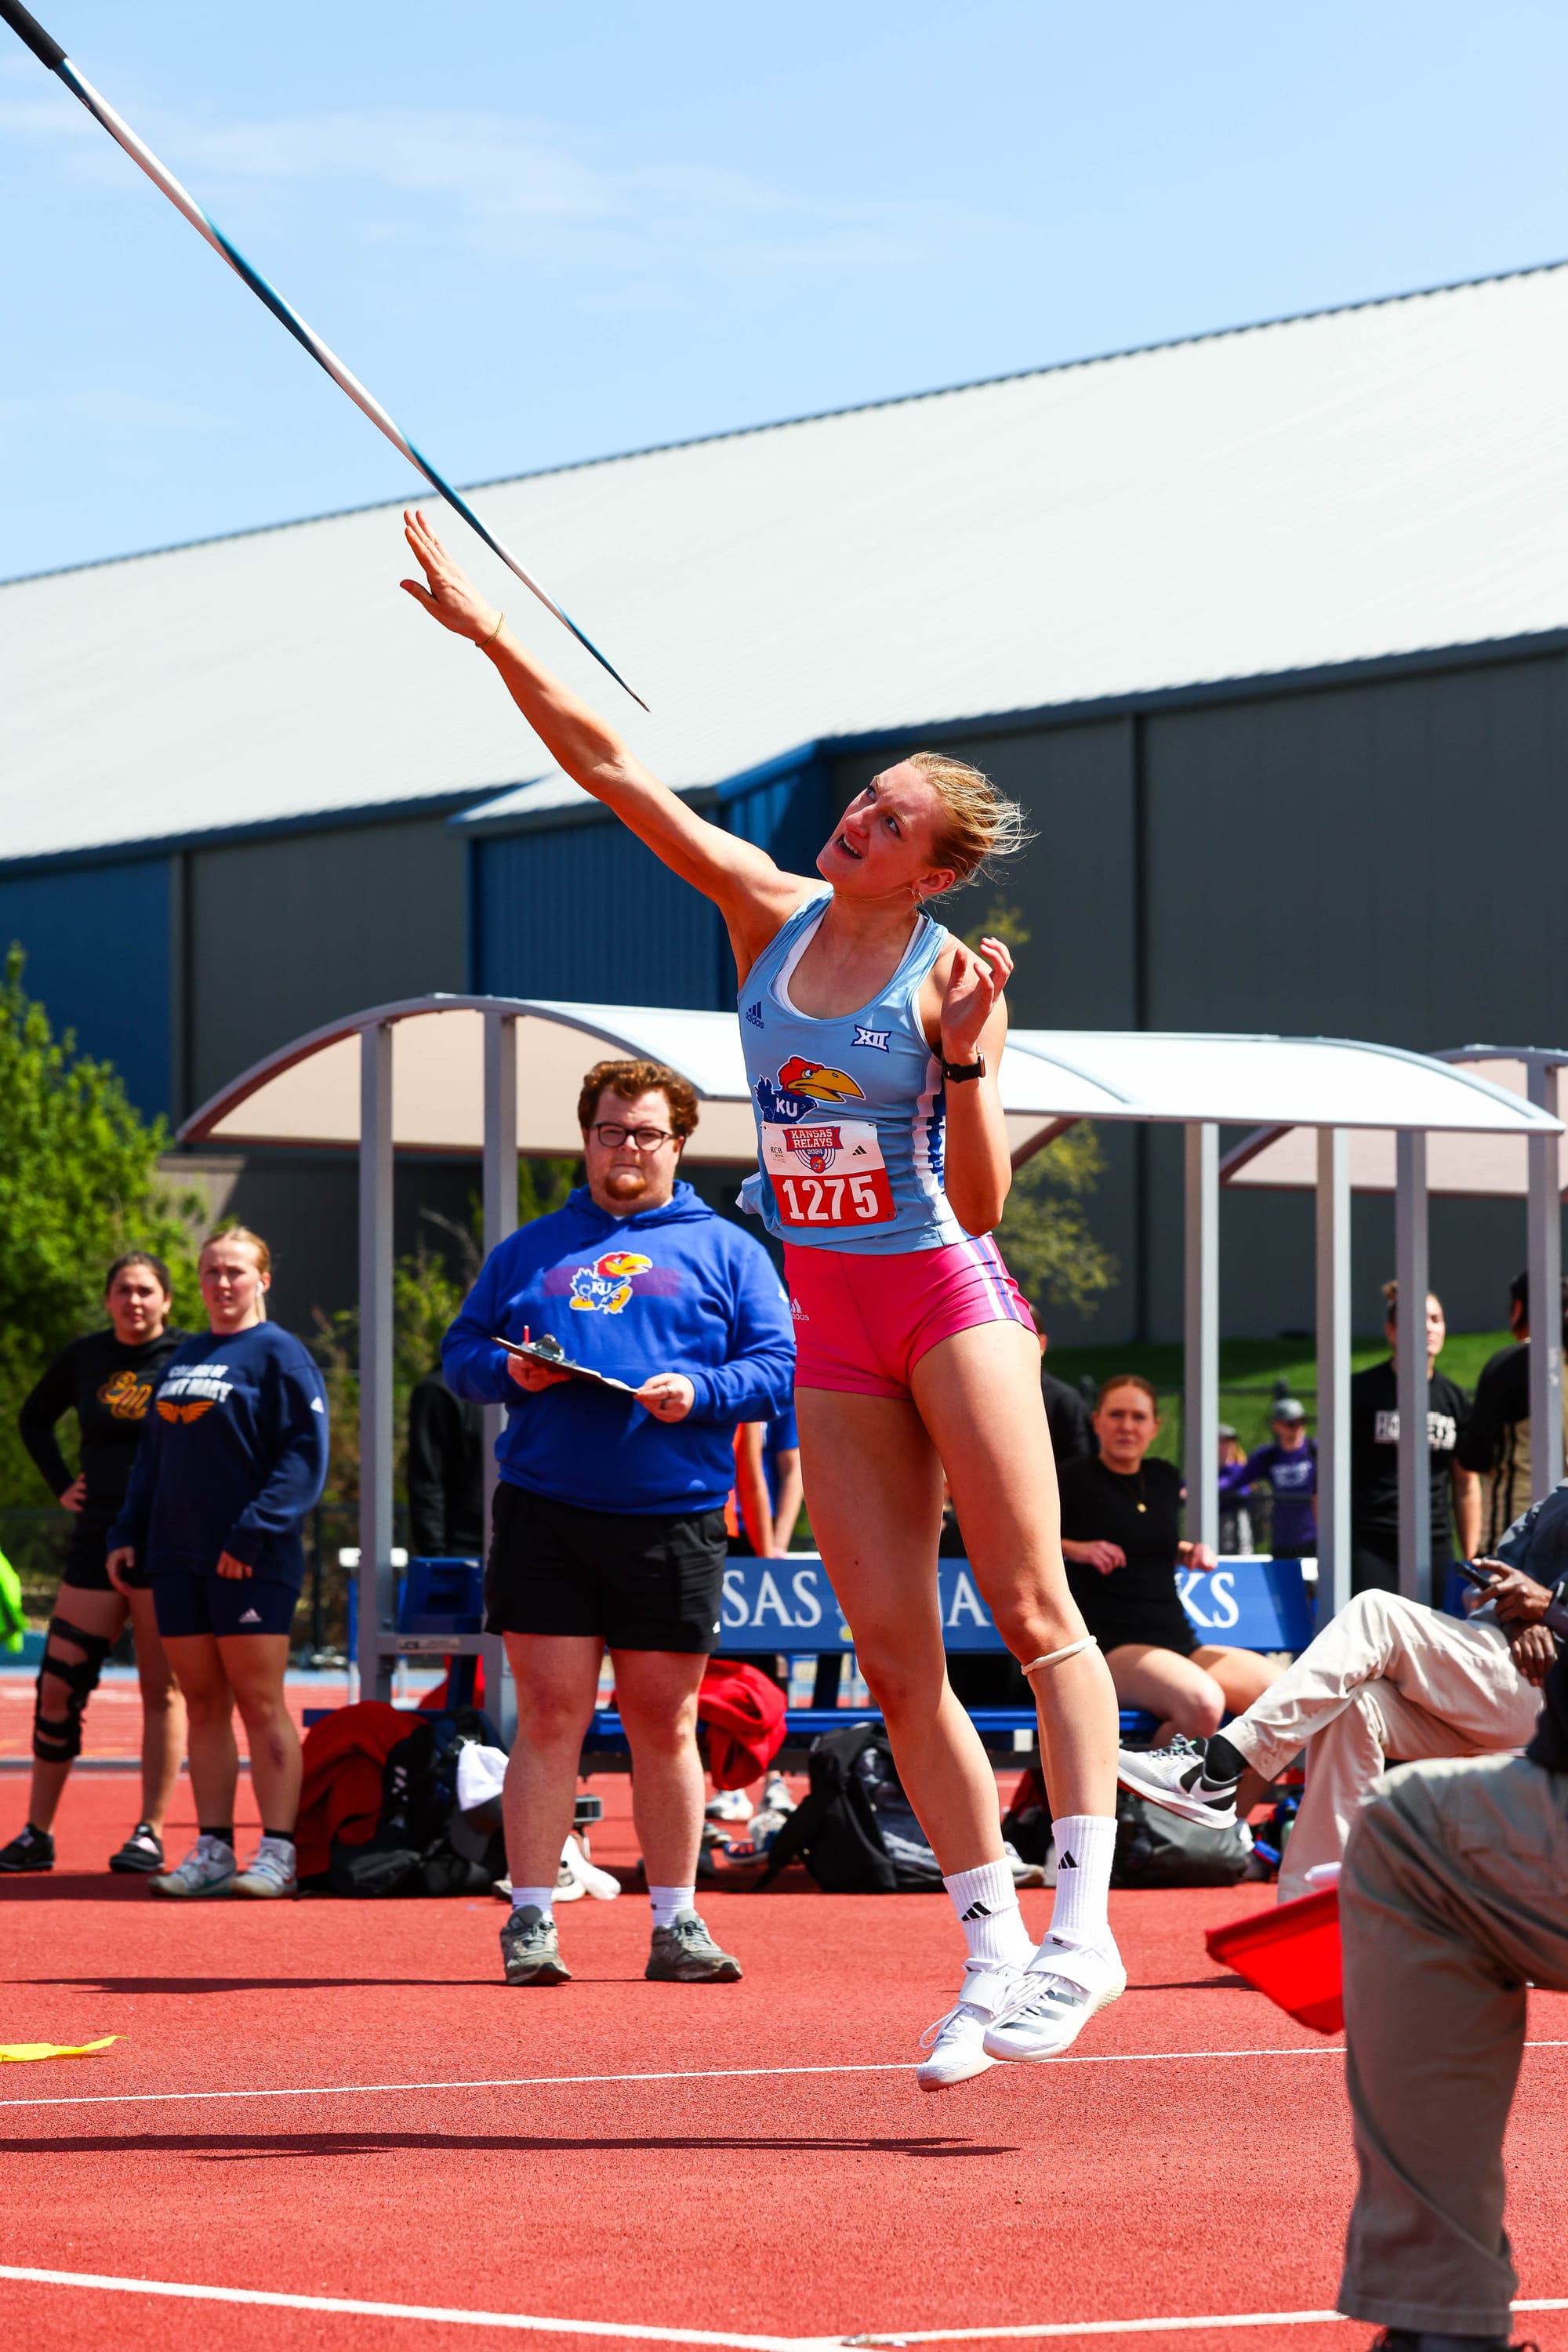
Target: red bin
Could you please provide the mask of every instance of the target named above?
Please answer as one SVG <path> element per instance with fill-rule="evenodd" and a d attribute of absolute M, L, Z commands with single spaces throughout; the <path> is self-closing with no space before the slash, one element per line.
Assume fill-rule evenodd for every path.
<path fill-rule="evenodd" d="M 1205 1937 L 1208 1952 L 1304 2025 L 1324 2033 L 1338 2032 L 1343 2026 L 1342 1953 L 1337 1888 L 1329 1888 L 1212 1929 Z"/>

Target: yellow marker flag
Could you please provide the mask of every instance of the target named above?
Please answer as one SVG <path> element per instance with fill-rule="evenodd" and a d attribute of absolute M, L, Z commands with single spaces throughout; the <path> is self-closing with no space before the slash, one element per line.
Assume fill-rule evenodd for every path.
<path fill-rule="evenodd" d="M 79 2058 L 101 2051 L 121 2036 L 111 2034 L 84 2045 L 75 2047 L 40 2042 L 21 2042 L 0 2045 L 0 2062 L 26 2062 L 53 2059 Z"/>

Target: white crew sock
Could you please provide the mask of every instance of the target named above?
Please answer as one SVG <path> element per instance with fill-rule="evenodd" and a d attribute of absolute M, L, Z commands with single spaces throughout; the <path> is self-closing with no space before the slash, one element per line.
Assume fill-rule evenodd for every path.
<path fill-rule="evenodd" d="M 969 1957 L 990 1963 L 1026 1964 L 1035 1947 L 1024 1925 L 1009 1865 L 1004 1859 L 943 1877 L 965 1938 Z"/>
<path fill-rule="evenodd" d="M 648 1890 L 653 1914 L 653 1922 L 656 1928 L 670 1927 L 679 1914 L 695 1910 L 695 1885 L 681 1887 L 650 1885 Z"/>
<path fill-rule="evenodd" d="M 519 1885 L 513 1883 L 511 1899 L 514 1911 L 531 1906 L 539 1910 L 545 1921 L 552 1920 L 552 1900 L 555 1885 Z"/>
<path fill-rule="evenodd" d="M 1053 1822 L 1057 1873 L 1050 1938 L 1081 1946 L 1100 1946 L 1111 1943 L 1108 1915 L 1108 1895 L 1118 1826 L 1114 1816 L 1073 1815 L 1058 1817 Z"/>

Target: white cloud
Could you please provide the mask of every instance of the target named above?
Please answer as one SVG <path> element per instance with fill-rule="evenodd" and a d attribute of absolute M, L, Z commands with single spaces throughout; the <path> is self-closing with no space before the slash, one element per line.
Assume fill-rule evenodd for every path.
<path fill-rule="evenodd" d="M 960 250 L 992 256 L 1015 242 L 1008 224 L 918 198 L 866 202 L 797 195 L 746 173 L 683 163 L 626 165 L 595 159 L 591 136 L 529 118 L 482 110 L 391 108 L 223 124 L 153 117 L 136 126 L 174 173 L 222 219 L 224 190 L 268 185 L 301 192 L 337 181 L 362 191 L 369 207 L 353 229 L 363 242 L 450 250 L 454 242 L 488 259 L 521 259 L 634 273 L 837 272 L 920 267 Z M 53 145 L 69 176 L 100 180 L 126 167 L 88 116 L 66 98 L 0 99 L 0 126 Z M 584 289 L 584 295 L 618 298 L 609 288 Z"/>

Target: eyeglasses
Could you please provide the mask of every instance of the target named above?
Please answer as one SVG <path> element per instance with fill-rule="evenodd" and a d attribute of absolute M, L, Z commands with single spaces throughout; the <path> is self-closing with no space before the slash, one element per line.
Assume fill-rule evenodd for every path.
<path fill-rule="evenodd" d="M 649 1126 L 631 1129 L 618 1123 L 604 1122 L 594 1126 L 589 1130 L 605 1150 L 616 1150 L 628 1141 L 639 1151 L 651 1152 L 666 1142 L 674 1139 L 670 1132 Z"/>

